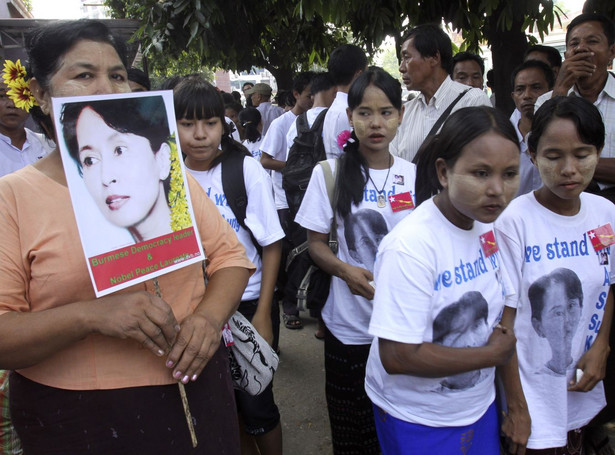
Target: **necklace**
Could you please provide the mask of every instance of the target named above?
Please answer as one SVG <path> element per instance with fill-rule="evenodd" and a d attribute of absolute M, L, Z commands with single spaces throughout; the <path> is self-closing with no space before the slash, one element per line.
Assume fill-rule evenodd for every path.
<path fill-rule="evenodd" d="M 391 166 L 392 156 L 393 155 L 389 154 L 389 160 L 387 173 L 383 184 L 381 189 L 379 191 L 370 175 L 368 173 L 369 179 L 376 190 L 378 195 L 377 196 L 377 204 L 378 208 L 382 208 L 386 207 L 385 189 L 388 179 L 390 172 Z"/>

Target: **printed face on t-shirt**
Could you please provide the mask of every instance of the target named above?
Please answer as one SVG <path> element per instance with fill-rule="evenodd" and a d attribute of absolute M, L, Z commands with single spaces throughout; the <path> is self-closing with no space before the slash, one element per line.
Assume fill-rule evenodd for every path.
<path fill-rule="evenodd" d="M 378 247 L 381 241 L 388 232 L 387 224 L 382 215 L 374 210 L 368 209 L 361 209 L 356 212 L 349 214 L 344 221 L 345 226 L 344 230 L 350 256 L 358 263 L 363 265 L 367 269 L 372 272 L 374 268 L 374 262 Z"/>
<path fill-rule="evenodd" d="M 532 312 L 532 325 L 538 336 L 547 340 L 551 349 L 551 359 L 546 362 L 545 367 L 559 375 L 565 375 L 567 370 L 573 366 L 573 360 L 571 355 L 572 347 L 572 342 L 581 318 L 582 296 L 582 289 L 580 280 L 576 274 L 570 269 L 561 268 L 554 270 L 551 274 L 542 276 L 531 285 L 528 291 Z"/>
<path fill-rule="evenodd" d="M 480 347 L 486 344 L 490 331 L 487 323 L 488 305 L 483 296 L 479 292 L 471 291 L 465 293 L 458 301 L 443 308 L 434 319 L 433 328 L 433 343 L 456 348 Z M 445 377 L 441 382 L 442 387 L 459 390 L 470 388 L 480 381 L 480 369 Z"/>

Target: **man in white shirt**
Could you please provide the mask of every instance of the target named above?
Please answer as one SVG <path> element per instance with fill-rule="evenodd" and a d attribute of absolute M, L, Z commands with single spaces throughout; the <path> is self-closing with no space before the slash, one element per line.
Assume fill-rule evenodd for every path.
<path fill-rule="evenodd" d="M 468 52 L 460 52 L 454 55 L 452 67 L 450 75 L 453 80 L 462 84 L 481 89 L 482 90 L 484 86 L 484 64 L 483 60 L 479 55 Z"/>
<path fill-rule="evenodd" d="M 452 45 L 449 37 L 437 25 L 425 24 L 412 28 L 404 37 L 401 52 L 400 72 L 407 89 L 421 92 L 418 96 L 407 103 L 401 125 L 390 146 L 390 150 L 393 154 L 412 161 L 421 145 L 436 122 L 461 93 L 467 91 L 455 105 L 451 113 L 463 107 L 484 105 L 492 106 L 488 96 L 480 89 L 472 88 L 452 80 L 448 74 L 452 61 Z"/>
<path fill-rule="evenodd" d="M 553 96 L 581 96 L 594 104 L 601 113 L 606 128 L 605 145 L 593 178 L 600 187 L 594 190 L 615 203 L 615 76 L 606 69 L 615 57 L 615 26 L 611 20 L 601 14 L 587 13 L 578 16 L 572 20 L 567 29 L 565 58 L 552 91 L 541 96 L 536 103 L 536 109 Z"/>
<path fill-rule="evenodd" d="M 550 66 L 540 60 L 527 60 L 512 71 L 512 79 L 513 91 L 511 95 L 515 103 L 516 108 L 510 118 L 515 128 L 519 141 L 521 151 L 520 174 L 520 184 L 517 196 L 536 190 L 542 186 L 542 181 L 537 168 L 531 161 L 527 146 L 526 137 L 530 130 L 534 112 L 534 105 L 539 96 L 547 92 L 553 87 L 554 75 Z"/>
<path fill-rule="evenodd" d="M 273 120 L 268 131 L 264 136 L 260 149 L 262 153 L 261 158 L 261 163 L 264 168 L 273 171 L 272 176 L 274 188 L 276 207 L 278 211 L 288 208 L 284 191 L 282 188 L 282 171 L 286 162 L 286 153 L 287 149 L 286 136 L 290 127 L 295 121 L 298 115 L 302 114 L 312 107 L 313 101 L 311 93 L 311 81 L 314 75 L 314 72 L 304 72 L 294 78 L 292 92 L 295 99 L 295 103 L 294 107 L 277 118 Z"/>
<path fill-rule="evenodd" d="M 265 169 L 271 170 L 274 189 L 274 197 L 280 223 L 286 235 L 288 236 L 289 226 L 291 221 L 285 193 L 282 187 L 282 170 L 286 163 L 286 153 L 287 149 L 286 136 L 290 127 L 295 121 L 298 115 L 302 114 L 312 107 L 313 101 L 311 90 L 311 81 L 314 76 L 314 72 L 305 72 L 294 77 L 292 90 L 295 101 L 294 107 L 277 118 L 273 120 L 261 144 L 261 163 Z M 302 328 L 302 323 L 298 315 L 295 296 L 283 296 L 286 282 L 285 260 L 291 248 L 288 238 L 284 238 L 283 243 L 282 259 L 278 276 L 278 293 L 282 295 L 285 327 L 292 329 Z"/>
<path fill-rule="evenodd" d="M 330 75 L 337 87 L 337 94 L 325 117 L 323 131 L 323 139 L 327 158 L 336 158 L 341 154 L 343 150 L 338 143 L 338 136 L 344 131 L 351 131 L 351 128 L 346 110 L 348 106 L 347 100 L 349 87 L 359 74 L 367 68 L 367 58 L 363 50 L 355 45 L 346 44 L 337 48 L 331 53 L 328 64 L 328 70 Z"/>
<path fill-rule="evenodd" d="M 0 82 L 0 176 L 11 173 L 37 161 L 46 155 L 53 149 L 53 145 L 50 143 L 40 134 L 35 133 L 24 126 L 29 114 L 23 109 L 17 108 L 7 94 L 8 88 L 4 82 Z"/>
<path fill-rule="evenodd" d="M 250 96 L 251 101 L 253 106 L 257 108 L 261 114 L 263 125 L 263 129 L 262 133 L 264 136 L 273 121 L 284 113 L 284 110 L 278 106 L 271 105 L 270 99 L 271 101 L 272 87 L 265 83 L 257 83 L 251 88 L 245 91 L 246 96 Z"/>

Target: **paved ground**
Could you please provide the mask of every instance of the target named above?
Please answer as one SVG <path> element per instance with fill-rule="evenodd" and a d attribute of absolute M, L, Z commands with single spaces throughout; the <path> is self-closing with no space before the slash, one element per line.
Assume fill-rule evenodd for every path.
<path fill-rule="evenodd" d="M 330 432 L 324 390 L 324 343 L 315 338 L 316 320 L 308 317 L 302 317 L 305 327 L 300 330 L 289 330 L 282 325 L 280 329 L 280 364 L 274 380 L 274 391 L 277 403 L 280 409 L 283 432 L 284 453 L 290 455 L 332 455 Z"/>
<path fill-rule="evenodd" d="M 277 403 L 280 409 L 283 429 L 284 454 L 289 455 L 332 455 L 331 439 L 324 390 L 324 360 L 323 356 L 324 344 L 313 336 L 316 329 L 316 320 L 302 315 L 304 328 L 300 330 L 289 330 L 282 325 L 280 329 L 280 345 L 281 351 L 279 367 L 275 377 L 274 390 Z M 611 453 L 615 453 L 615 422 L 606 426 L 613 450 Z M 608 452 L 602 451 L 599 455 L 608 455 Z M 587 455 L 594 455 L 595 452 L 591 451 Z"/>

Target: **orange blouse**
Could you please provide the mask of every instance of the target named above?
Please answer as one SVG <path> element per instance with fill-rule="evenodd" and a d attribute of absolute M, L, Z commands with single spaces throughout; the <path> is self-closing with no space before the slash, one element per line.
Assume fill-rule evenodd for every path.
<path fill-rule="evenodd" d="M 56 182 L 32 166 L 27 167 L 0 180 L 0 315 L 9 311 L 26 312 L 41 311 L 73 302 L 94 299 L 95 295 L 90 279 L 70 199 L 68 188 Z M 32 367 L 19 370 L 20 374 L 36 382 L 58 388 L 77 390 L 109 389 L 174 383 L 170 369 L 164 365 L 165 357 L 158 357 L 133 340 L 126 340 L 93 334 Z M 218 270 L 227 267 L 241 267 L 253 269 L 233 231 L 198 184 L 188 174 L 188 180 L 196 221 L 207 260 L 207 272 L 210 276 Z M 205 289 L 201 264 L 197 263 L 158 277 L 163 299 L 171 306 L 178 322 L 192 313 L 202 298 Z M 119 294 L 144 289 L 154 293 L 152 279 L 116 293 Z"/>

